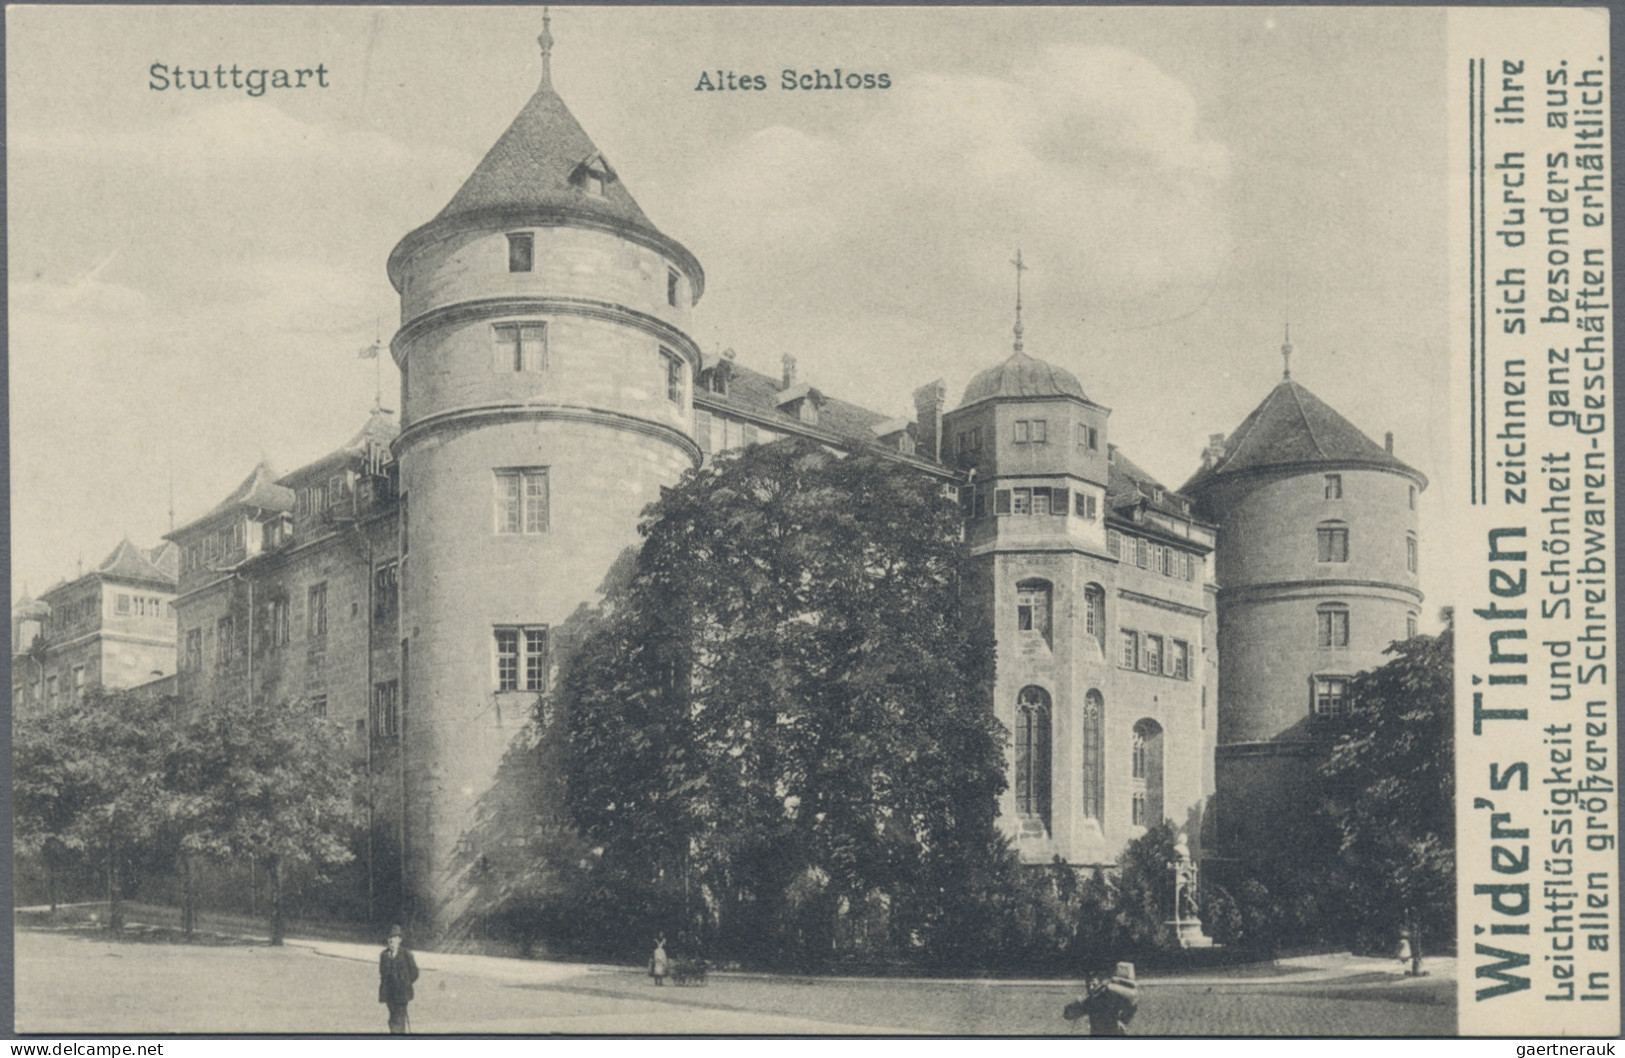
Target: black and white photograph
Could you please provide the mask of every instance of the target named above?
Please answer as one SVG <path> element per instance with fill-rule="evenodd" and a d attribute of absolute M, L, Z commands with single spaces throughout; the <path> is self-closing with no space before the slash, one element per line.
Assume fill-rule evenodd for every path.
<path fill-rule="evenodd" d="M 1511 1030 L 1504 1007 L 1550 1036 L 1619 1031 L 1616 763 L 1600 748 L 1572 780 L 1552 745 L 1618 744 L 1612 681 L 1566 694 L 1569 650 L 1525 611 L 1612 639 L 1612 599 L 1570 600 L 1555 480 L 1583 470 L 1540 431 L 1560 431 L 1607 498 L 1574 522 L 1575 578 L 1585 526 L 1611 522 L 1612 419 L 1585 419 L 1612 368 L 1585 364 L 1585 304 L 1607 290 L 1608 217 L 1581 204 L 1593 68 L 1606 85 L 1607 12 L 1549 11 L 1567 43 L 1514 56 L 1473 43 L 1478 10 L 1393 7 L 452 7 L 11 5 L 6 29 L 15 1029 L 20 1035 L 1453 1037 Z M 1614 867 L 1553 867 L 1565 838 Z M 1486 656 L 1458 674 L 1457 629 Z"/>

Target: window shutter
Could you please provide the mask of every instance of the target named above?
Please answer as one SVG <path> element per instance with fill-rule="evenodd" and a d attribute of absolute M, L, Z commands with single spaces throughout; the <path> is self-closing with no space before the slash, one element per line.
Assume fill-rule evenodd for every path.
<path fill-rule="evenodd" d="M 1011 513 L 1011 492 L 1007 489 L 999 489 L 995 491 L 995 515 L 1007 515 Z"/>
<path fill-rule="evenodd" d="M 1064 517 L 1069 511 L 1069 490 L 1065 488 L 1057 488 L 1053 490 L 1053 495 L 1051 513 Z"/>

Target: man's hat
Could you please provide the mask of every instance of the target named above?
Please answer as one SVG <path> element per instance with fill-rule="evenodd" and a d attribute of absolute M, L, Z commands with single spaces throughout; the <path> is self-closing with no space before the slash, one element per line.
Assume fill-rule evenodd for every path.
<path fill-rule="evenodd" d="M 400 937 L 404 936 L 402 928 L 400 925 L 396 924 L 391 926 L 388 936 L 391 938 Z"/>
<path fill-rule="evenodd" d="M 1133 962 L 1120 962 L 1116 964 L 1115 977 L 1131 981 L 1135 981 L 1135 968 Z"/>

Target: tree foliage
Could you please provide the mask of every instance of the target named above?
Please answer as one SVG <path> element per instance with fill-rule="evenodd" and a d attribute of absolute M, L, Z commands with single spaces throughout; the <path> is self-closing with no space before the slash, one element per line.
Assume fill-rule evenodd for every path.
<path fill-rule="evenodd" d="M 283 943 L 283 882 L 287 869 L 303 866 L 327 869 L 354 858 L 346 839 L 360 820 L 355 800 L 355 771 L 341 725 L 304 709 L 269 703 L 245 704 L 233 701 L 201 706 L 185 725 L 183 739 L 170 761 L 168 776 L 181 851 L 220 860 L 245 859 L 263 864 L 271 884 L 270 928 L 272 944 Z"/>
<path fill-rule="evenodd" d="M 689 475 L 646 513 L 644 545 L 631 581 L 608 597 L 599 629 L 587 637 L 565 683 L 570 742 L 568 799 L 582 833 L 601 850 L 598 897 L 629 930 L 681 930 L 747 956 L 760 945 L 817 959 L 839 945 L 842 919 L 883 919 L 890 941 L 940 930 L 953 918 L 957 875 L 993 854 L 995 798 L 1003 787 L 1003 732 L 989 709 L 992 641 L 962 618 L 960 518 L 954 506 L 926 476 L 878 456 L 837 457 L 814 444 L 795 440 L 751 448 Z"/>
<path fill-rule="evenodd" d="M 1419 956 L 1421 933 L 1436 938 L 1450 938 L 1454 932 L 1453 669 L 1453 631 L 1448 628 L 1437 637 L 1417 636 L 1389 647 L 1394 659 L 1380 668 L 1357 676 L 1350 685 L 1350 715 L 1321 771 L 1327 783 L 1328 811 L 1340 837 L 1339 856 L 1350 910 L 1368 942 L 1392 942 L 1405 930 Z"/>

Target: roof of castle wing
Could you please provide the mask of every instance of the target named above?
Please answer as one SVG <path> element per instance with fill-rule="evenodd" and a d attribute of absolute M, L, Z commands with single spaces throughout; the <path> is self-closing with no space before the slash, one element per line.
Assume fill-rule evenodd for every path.
<path fill-rule="evenodd" d="M 173 540 L 195 528 L 231 511 L 246 507 L 285 512 L 294 510 L 296 496 L 293 490 L 277 483 L 278 476 L 268 463 L 262 461 L 239 486 L 223 501 L 202 516 L 177 529 L 165 534 L 165 538 Z"/>
<path fill-rule="evenodd" d="M 1320 465 L 1363 465 L 1407 475 L 1425 485 L 1425 477 L 1366 436 L 1362 431 L 1300 384 L 1288 378 L 1282 380 L 1224 442 L 1224 454 L 1218 461 L 1194 474 L 1181 491 L 1194 492 L 1220 477 L 1259 470 Z"/>
<path fill-rule="evenodd" d="M 165 570 L 154 563 L 146 552 L 136 546 L 126 537 L 93 571 L 101 576 L 114 579 L 164 583 L 172 586 L 176 579 L 176 572 Z"/>
<path fill-rule="evenodd" d="M 441 212 L 437 220 L 491 211 L 564 210 L 600 215 L 658 233 L 553 87 L 544 82 Z M 602 195 L 587 190 L 579 172 L 584 168 L 593 168 L 604 175 Z"/>

